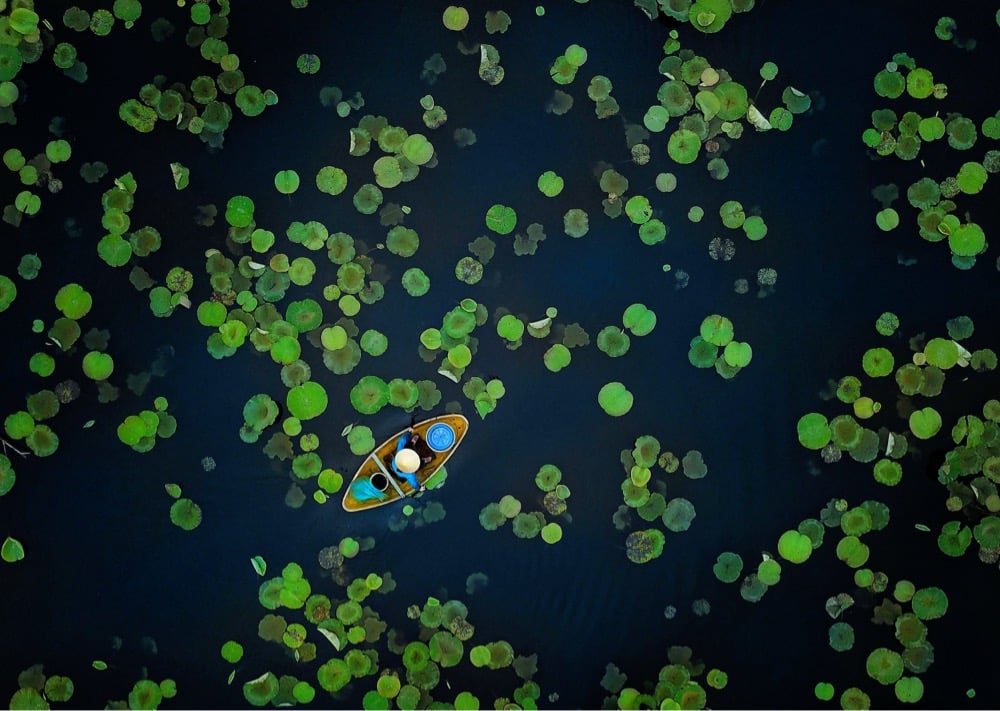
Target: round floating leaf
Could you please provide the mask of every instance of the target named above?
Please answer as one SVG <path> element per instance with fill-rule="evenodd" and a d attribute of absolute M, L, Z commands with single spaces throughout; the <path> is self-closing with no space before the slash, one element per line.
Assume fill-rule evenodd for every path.
<path fill-rule="evenodd" d="M 778 543 L 778 551 L 780 556 L 791 563 L 799 564 L 805 562 L 810 556 L 813 550 L 811 538 L 795 530 L 787 530 L 780 537 Z"/>
<path fill-rule="evenodd" d="M 116 267 L 123 266 L 128 263 L 133 253 L 133 249 L 131 243 L 118 234 L 107 234 L 98 241 L 97 247 L 97 251 L 102 260 L 110 266 Z"/>
<path fill-rule="evenodd" d="M 967 223 L 961 225 L 952 231 L 948 237 L 948 244 L 953 254 L 960 257 L 974 257 L 985 251 L 987 245 L 984 231 L 977 223 Z"/>
<path fill-rule="evenodd" d="M 252 199 L 246 196 L 238 195 L 229 199 L 226 209 L 225 218 L 230 225 L 237 228 L 246 227 L 253 221 L 254 205 Z"/>
<path fill-rule="evenodd" d="M 68 319 L 79 320 L 90 311 L 93 303 L 92 296 L 81 285 L 74 283 L 70 283 L 60 288 L 55 297 L 55 305 Z"/>
<path fill-rule="evenodd" d="M 742 225 L 745 235 L 752 241 L 758 241 L 764 238 L 767 233 L 767 227 L 762 217 L 755 215 L 751 215 L 746 218 Z"/>
<path fill-rule="evenodd" d="M 471 285 L 478 283 L 482 279 L 483 273 L 483 264 L 471 256 L 463 256 L 457 263 L 455 269 L 456 278 L 465 283 Z"/>
<path fill-rule="evenodd" d="M 142 679 L 136 681 L 131 691 L 128 695 L 128 707 L 131 709 L 157 709 L 163 698 L 163 694 L 158 683 L 148 679 Z"/>
<path fill-rule="evenodd" d="M 919 67 L 910 71 L 906 76 L 906 90 L 909 95 L 914 98 L 921 99 L 928 98 L 934 92 L 934 81 L 933 76 L 929 70 Z"/>
<path fill-rule="evenodd" d="M 182 498 L 177 500 L 171 505 L 170 512 L 170 519 L 173 524 L 184 530 L 189 531 L 193 530 L 200 525 L 202 518 L 202 512 L 200 506 L 188 498 Z"/>
<path fill-rule="evenodd" d="M 70 678 L 63 676 L 50 676 L 45 680 L 44 693 L 46 698 L 50 701 L 66 702 L 71 698 L 74 692 L 74 684 Z"/>
<path fill-rule="evenodd" d="M 667 148 L 668 154 L 676 163 L 683 164 L 689 164 L 694 162 L 698 157 L 701 146 L 701 138 L 693 131 L 688 129 L 680 128 L 670 135 Z"/>
<path fill-rule="evenodd" d="M 323 166 L 318 172 L 315 180 L 317 188 L 323 193 L 331 195 L 339 195 L 347 188 L 347 176 L 345 171 L 339 167 L 329 166 Z"/>
<path fill-rule="evenodd" d="M 96 351 L 90 351 L 84 357 L 82 363 L 84 374 L 88 377 L 96 381 L 108 380 L 114 369 L 114 363 L 112 357 L 108 354 Z"/>
<path fill-rule="evenodd" d="M 355 409 L 362 414 L 376 414 L 385 404 L 389 403 L 390 393 L 388 384 L 378 376 L 372 375 L 367 375 L 362 377 L 350 392 L 350 400 Z"/>
<path fill-rule="evenodd" d="M 17 295 L 17 288 L 15 283 L 7 276 L 0 274 L 0 312 L 5 311 L 15 299 Z"/>
<path fill-rule="evenodd" d="M 403 175 L 401 166 L 396 156 L 382 156 L 376 160 L 372 167 L 377 185 L 383 188 L 392 188 L 398 186 L 403 180 Z"/>
<path fill-rule="evenodd" d="M 662 132 L 665 128 L 670 118 L 670 114 L 667 108 L 661 105 L 652 105 L 647 110 L 643 118 L 643 125 L 650 131 L 656 133 Z"/>
<path fill-rule="evenodd" d="M 875 480 L 880 483 L 889 486 L 894 486 L 900 482 L 902 477 L 902 467 L 898 462 L 887 459 L 880 459 L 874 466 L 873 472 Z"/>
<path fill-rule="evenodd" d="M 866 671 L 871 678 L 884 685 L 893 684 L 900 678 L 904 670 L 903 657 L 897 652 L 884 647 L 878 647 L 869 654 L 866 663 Z"/>
<path fill-rule="evenodd" d="M 274 179 L 274 183 L 277 190 L 283 194 L 289 195 L 297 191 L 300 184 L 300 177 L 296 171 L 289 169 L 277 171 Z"/>
<path fill-rule="evenodd" d="M 328 396 L 323 386 L 313 380 L 290 389 L 286 399 L 286 404 L 291 415 L 301 420 L 307 420 L 319 416 L 326 410 L 328 403 Z"/>
<path fill-rule="evenodd" d="M 358 212 L 362 214 L 374 214 L 382 203 L 384 199 L 383 193 L 377 185 L 370 183 L 365 183 L 356 191 L 353 197 L 353 203 Z"/>
<path fill-rule="evenodd" d="M 735 341 L 732 341 L 726 344 L 723 353 L 723 357 L 726 363 L 731 366 L 741 368 L 749 364 L 752 358 L 752 348 L 748 343 Z"/>
<path fill-rule="evenodd" d="M 827 418 L 820 413 L 809 413 L 799 418 L 797 425 L 797 433 L 800 444 L 809 449 L 820 450 L 829 443 L 832 435 Z"/>
<path fill-rule="evenodd" d="M 46 157 L 53 163 L 58 163 L 67 161 L 71 154 L 71 146 L 69 142 L 64 139 L 58 139 L 48 142 L 45 148 Z"/>
<path fill-rule="evenodd" d="M 598 333 L 596 340 L 598 349 L 605 353 L 611 357 L 619 357 L 625 354 L 629 350 L 630 344 L 630 338 L 623 330 L 615 326 L 607 326 Z"/>
<path fill-rule="evenodd" d="M 828 639 L 830 647 L 838 652 L 842 652 L 850 650 L 854 646 L 855 638 L 854 628 L 848 623 L 839 620 L 831 625 L 828 632 Z"/>
<path fill-rule="evenodd" d="M 720 581 L 726 583 L 732 583 L 739 579 L 743 569 L 743 560 L 738 554 L 727 551 L 718 555 L 716 563 L 713 566 L 713 572 Z"/>
<path fill-rule="evenodd" d="M 545 352 L 542 358 L 547 368 L 554 373 L 557 373 L 568 365 L 572 357 L 569 349 L 561 343 L 554 343 Z"/>
<path fill-rule="evenodd" d="M 720 82 L 713 90 L 720 102 L 720 107 L 716 117 L 724 121 L 736 121 L 746 115 L 749 108 L 749 98 L 747 90 L 743 85 L 733 81 Z"/>
<path fill-rule="evenodd" d="M 465 368 L 471 363 L 472 357 L 471 351 L 467 345 L 460 343 L 449 349 L 447 353 L 447 358 L 450 364 L 457 368 Z"/>
<path fill-rule="evenodd" d="M 866 349 L 862 359 L 862 366 L 866 374 L 873 378 L 878 377 L 884 377 L 889 375 L 893 372 L 894 364 L 894 358 L 891 352 L 887 348 L 881 347 Z"/>
<path fill-rule="evenodd" d="M 777 585 L 780 581 L 781 573 L 781 567 L 779 562 L 772 558 L 767 558 L 759 563 L 756 571 L 758 580 L 766 585 L 771 586 Z"/>
<path fill-rule="evenodd" d="M 221 649 L 221 655 L 226 661 L 234 664 L 238 662 L 242 659 L 244 650 L 242 645 L 232 640 L 229 640 L 224 643 Z"/>
<path fill-rule="evenodd" d="M 540 192 L 548 197 L 554 197 L 558 195 L 562 192 L 564 185 L 564 180 L 553 171 L 549 170 L 541 174 L 537 182 L 537 186 Z"/>
<path fill-rule="evenodd" d="M 277 676 L 271 672 L 266 672 L 255 679 L 245 682 L 242 687 L 244 696 L 247 702 L 254 706 L 261 707 L 268 705 L 271 701 L 277 697 L 280 688 Z M 134 705 L 129 708 L 136 708 Z"/>
<path fill-rule="evenodd" d="M 665 541 L 665 535 L 657 529 L 645 529 L 631 532 L 626 539 L 626 555 L 630 561 L 640 564 L 648 562 L 661 556 Z"/>
<path fill-rule="evenodd" d="M 516 225 L 517 217 L 515 210 L 513 208 L 500 204 L 493 204 L 486 213 L 486 224 L 489 229 L 501 235 L 510 234 Z"/>
<path fill-rule="evenodd" d="M 916 703 L 922 699 L 924 692 L 924 685 L 922 681 L 919 677 L 909 677 L 903 676 L 895 682 L 894 689 L 895 694 L 898 700 L 905 703 Z"/>
<path fill-rule="evenodd" d="M 525 328 L 525 323 L 512 314 L 505 314 L 498 320 L 496 328 L 499 336 L 510 342 L 514 343 L 522 338 Z"/>
<path fill-rule="evenodd" d="M 688 18 L 692 26 L 705 33 L 713 33 L 718 32 L 732 15 L 733 7 L 729 0 L 695 0 L 690 7 Z"/>
<path fill-rule="evenodd" d="M 577 208 L 573 208 L 564 213 L 563 217 L 564 231 L 569 237 L 578 238 L 584 236 L 589 230 L 589 218 L 587 214 L 584 210 Z"/>
<path fill-rule="evenodd" d="M 630 410 L 633 404 L 633 394 L 620 382 L 614 381 L 606 384 L 601 388 L 598 394 L 598 402 L 602 409 L 608 414 L 615 417 L 624 415 Z"/>
<path fill-rule="evenodd" d="M 652 218 L 653 209 L 647 197 L 640 195 L 636 195 L 629 198 L 625 205 L 625 213 L 634 224 L 642 225 Z"/>
<path fill-rule="evenodd" d="M 639 230 L 639 235 L 640 239 L 644 244 L 652 246 L 661 242 L 666 238 L 668 228 L 662 221 L 656 218 L 652 218 L 640 225 Z"/>
<path fill-rule="evenodd" d="M 861 541 L 857 536 L 851 535 L 846 535 L 838 543 L 836 549 L 837 558 L 845 562 L 849 567 L 857 569 L 866 563 L 870 555 L 870 551 L 867 545 Z"/>
<path fill-rule="evenodd" d="M 949 603 L 948 598 L 944 591 L 936 586 L 918 589 L 913 595 L 911 602 L 913 613 L 922 620 L 931 620 L 941 618 L 947 611 Z"/>
<path fill-rule="evenodd" d="M 388 340 L 385 335 L 373 329 L 368 329 L 362 335 L 360 342 L 360 348 L 371 356 L 377 356 L 381 355 L 387 350 L 388 344 Z"/>
<path fill-rule="evenodd" d="M 702 339 L 708 343 L 718 346 L 726 346 L 733 338 L 734 331 L 732 322 L 727 317 L 715 314 L 703 318 L 700 328 L 700 335 Z"/>
<path fill-rule="evenodd" d="M 956 175 L 956 179 L 959 188 L 963 193 L 970 194 L 976 194 L 981 192 L 988 177 L 987 171 L 982 164 L 970 161 L 963 164 Z"/>
<path fill-rule="evenodd" d="M 655 327 L 657 318 L 655 313 L 643 304 L 639 303 L 634 303 L 627 307 L 623 315 L 623 325 L 632 332 L 633 335 L 642 337 L 649 334 Z"/>
<path fill-rule="evenodd" d="M 919 439 L 929 439 L 935 435 L 941 429 L 942 423 L 941 415 L 932 407 L 928 406 L 914 411 L 909 416 L 909 426 L 912 433 Z"/>
<path fill-rule="evenodd" d="M 467 9 L 461 6 L 457 6 L 449 5 L 443 12 L 442 20 L 445 27 L 449 30 L 459 32 L 463 30 L 467 27 L 469 20 L 469 14 Z"/>
<path fill-rule="evenodd" d="M 321 334 L 321 342 L 323 347 L 331 351 L 336 351 L 344 347 L 347 343 L 349 337 L 345 329 L 340 325 L 324 328 Z"/>
<path fill-rule="evenodd" d="M 540 533 L 542 538 L 546 543 L 553 544 L 562 539 L 562 528 L 557 522 L 550 522 L 543 526 Z"/>
<path fill-rule="evenodd" d="M 414 165 L 419 166 L 424 165 L 430 161 L 434 155 L 434 147 L 424 135 L 418 133 L 416 134 L 411 134 L 404 140 L 400 151 L 405 159 Z"/>

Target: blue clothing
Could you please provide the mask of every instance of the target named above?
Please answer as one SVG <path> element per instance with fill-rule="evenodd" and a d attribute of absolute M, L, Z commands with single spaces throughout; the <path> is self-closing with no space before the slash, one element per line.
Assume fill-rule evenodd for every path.
<path fill-rule="evenodd" d="M 395 461 L 395 455 L 390 462 L 392 470 L 397 476 L 407 481 L 415 491 L 421 487 L 419 481 L 414 473 L 408 473 L 400 471 L 397 467 Z M 410 433 L 406 432 L 401 436 L 397 442 L 396 452 L 406 448 L 410 438 Z"/>
<path fill-rule="evenodd" d="M 351 484 L 351 492 L 355 499 L 359 501 L 365 501 L 375 499 L 381 501 L 386 498 L 386 494 L 376 488 L 369 479 L 358 479 Z"/>

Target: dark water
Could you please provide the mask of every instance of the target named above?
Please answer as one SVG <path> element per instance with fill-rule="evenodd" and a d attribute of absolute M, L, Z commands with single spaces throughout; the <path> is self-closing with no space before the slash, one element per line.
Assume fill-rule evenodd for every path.
<path fill-rule="evenodd" d="M 247 559 L 262 554 L 273 576 L 289 561 L 300 562 L 315 591 L 343 601 L 345 594 L 316 564 L 317 551 L 349 535 L 375 544 L 348 564 L 349 578 L 390 571 L 398 588 L 365 601 L 409 640 L 421 630 L 404 612 L 431 596 L 464 601 L 477 631 L 465 647 L 506 639 L 518 655 L 537 654 L 539 707 L 614 707 L 600 681 L 610 661 L 640 690 L 653 683 L 672 646 L 689 646 L 695 659 L 728 672 L 726 689 L 707 689 L 709 707 L 837 707 L 841 691 L 858 685 L 877 706 L 899 706 L 892 689 L 867 677 L 864 660 L 876 646 L 899 647 L 890 628 L 869 623 L 877 598 L 855 590 L 851 571 L 836 559 L 837 528 L 801 567 L 784 563 L 782 580 L 754 605 L 711 573 L 719 552 L 738 551 L 750 571 L 783 533 L 836 499 L 885 501 L 893 515 L 887 529 L 867 534 L 873 570 L 948 592 L 948 615 L 927 625 L 937 660 L 924 674 L 924 708 L 992 707 L 999 697 L 992 671 L 996 569 L 975 559 L 976 544 L 960 559 L 945 558 L 934 539 L 949 515 L 927 455 L 950 448 L 950 424 L 1000 393 L 996 373 L 950 372 L 938 407 L 946 429 L 904 462 L 904 481 L 890 490 L 850 457 L 830 466 L 797 442 L 795 425 L 802 413 L 847 411 L 819 398 L 829 379 L 861 373 L 861 354 L 877 344 L 908 358 L 907 338 L 944 336 L 946 319 L 967 314 L 976 324 L 968 349 L 997 348 L 995 246 L 968 272 L 952 267 L 946 245 L 919 239 L 905 188 L 924 173 L 940 180 L 996 145 L 984 136 L 965 154 L 925 143 L 919 162 L 872 161 L 859 139 L 881 101 L 871 90 L 872 77 L 897 51 L 907 51 L 949 86 L 949 97 L 914 107 L 923 114 L 959 112 L 980 122 L 997 110 L 983 73 L 995 63 L 995 10 L 975 2 L 949 8 L 972 52 L 934 38 L 935 11 L 900 2 L 866 4 L 849 15 L 842 4 L 762 1 L 711 37 L 680 26 L 680 41 L 754 90 L 761 63 L 773 60 L 781 72 L 760 94 L 761 106 L 775 106 L 787 84 L 813 94 L 813 108 L 786 132 L 746 133 L 725 155 L 732 173 L 722 182 L 708 178 L 703 161 L 679 167 L 666 156 L 667 132 L 650 136 L 651 163 L 631 163 L 622 120 L 637 124 L 655 99 L 668 22 L 652 22 L 626 2 L 552 3 L 539 18 L 530 2 L 506 5 L 513 22 L 506 34 L 486 35 L 483 4 L 467 3 L 473 21 L 461 35 L 442 28 L 442 4 L 316 1 L 301 11 L 283 3 L 241 3 L 232 10 L 227 40 L 249 82 L 277 92 L 280 102 L 253 119 L 235 111 L 221 151 L 162 123 L 142 136 L 119 121 L 117 107 L 157 74 L 181 83 L 218 70 L 183 43 L 189 15 L 171 4 L 145 8 L 137 26 L 102 38 L 65 29 L 58 8 L 44 9 L 58 41 L 73 41 L 90 72 L 83 85 L 62 76 L 47 54 L 18 74 L 22 97 L 2 145 L 32 156 L 44 148 L 53 116 L 62 116 L 73 157 L 55 170 L 66 184 L 18 228 L 3 224 L 3 273 L 15 280 L 20 295 L 3 316 L 4 416 L 24 408 L 24 397 L 69 376 L 81 381 L 84 394 L 50 421 L 60 447 L 50 458 L 11 456 L 18 482 L 0 501 L 0 532 L 24 543 L 26 559 L 2 566 L 2 691 L 13 695 L 19 673 L 35 663 L 75 681 L 70 707 L 97 707 L 126 698 L 136 680 L 175 678 L 179 693 L 165 707 L 245 707 L 241 684 L 267 671 L 316 683 L 316 668 L 334 652 L 318 635 L 317 661 L 297 664 L 281 646 L 257 638 L 259 583 Z M 450 463 L 447 485 L 425 496 L 448 512 L 443 521 L 393 532 L 396 510 L 346 515 L 336 501 L 288 508 L 289 464 L 271 462 L 254 446 L 239 440 L 243 404 L 258 391 L 285 400 L 278 366 L 248 345 L 221 362 L 206 354 L 207 329 L 185 310 L 158 320 L 126 277 L 97 259 L 102 194 L 113 178 L 131 170 L 139 183 L 131 223 L 158 227 L 164 247 L 139 263 L 158 280 L 175 264 L 195 274 L 194 304 L 210 297 L 203 253 L 225 247 L 224 205 L 233 194 L 253 196 L 257 224 L 272 230 L 291 257 L 306 251 L 282 240 L 289 222 L 316 220 L 374 246 L 388 228 L 354 210 L 349 196 L 370 177 L 374 156 L 348 156 L 348 130 L 367 112 L 430 137 L 439 163 L 384 195 L 413 210 L 404 223 L 421 235 L 414 258 L 371 252 L 386 275 L 384 300 L 364 306 L 354 322 L 388 336 L 388 352 L 336 377 L 307 344 L 302 352 L 330 396 L 330 408 L 306 429 L 320 434 L 323 463 L 349 475 L 359 462 L 338 434 L 347 423 L 368 424 L 377 439 L 408 424 L 410 415 L 390 406 L 368 417 L 352 410 L 348 392 L 363 374 L 431 380 L 472 419 L 468 437 Z M 465 297 L 533 319 L 555 305 L 559 324 L 579 323 L 592 337 L 562 373 L 549 373 L 541 360 L 550 338 L 506 350 L 491 320 L 476 330 L 479 347 L 466 376 L 503 379 L 507 392 L 484 420 L 458 387 L 417 356 L 418 335 Z M 698 511 L 690 530 L 667 535 L 663 556 L 640 566 L 629 561 L 612 517 L 621 502 L 621 452 L 646 433 L 677 454 L 699 449 L 710 471 L 703 480 L 653 474 Z M 30 328 L 32 319 L 55 320 L 54 293 L 67 282 L 80 282 L 95 300 L 81 327 L 108 328 L 120 399 L 102 405 L 79 367 L 84 348 L 60 355 Z M 543 463 L 556 464 L 572 492 L 559 544 L 481 528 L 478 512 L 507 493 L 540 510 L 534 475 Z M 708 314 L 724 313 L 754 350 L 751 364 L 730 382 L 687 363 L 688 343 Z M 594 169 L 613 164 L 671 229 L 664 243 L 646 247 L 626 217 L 606 218 Z M 444 673 L 427 701 L 450 703 L 467 689 L 488 709 L 524 683 L 510 670 L 475 669 L 467 659 Z M 168 398 L 178 433 L 141 455 L 117 441 L 116 426 L 160 395 Z M 764 216 L 769 234 L 754 244 L 733 232 L 737 254 L 729 263 L 709 259 L 708 240 L 727 235 L 715 212 L 729 198 Z M 656 311 L 657 327 L 617 360 L 596 349 L 596 334 L 636 301 Z M 511 239 L 486 232 L 483 215 L 494 202 L 516 208 L 519 230 L 538 221 L 548 235 L 533 256 L 514 256 Z M 839 654 L 828 646 L 825 599 L 840 592 L 854 593 L 855 648 Z M 498 242 L 482 282 L 470 287 L 454 279 L 454 264 L 482 233 Z M 204 509 L 204 521 L 191 533 L 170 524 L 166 482 L 175 482 Z M 902 226 L 887 234 L 874 227 L 873 186 L 898 183 Z M 477 78 L 478 55 L 464 56 L 455 44 L 496 44 L 506 76 L 495 88 Z M 588 61 L 568 88 L 550 82 L 548 66 L 572 42 L 588 48 Z M 599 120 L 584 89 L 594 74 L 609 76 L 621 115 Z M 636 395 L 629 414 L 611 419 L 596 404 L 597 390 L 616 379 Z M 894 386 L 863 379 L 884 410 L 871 423 L 903 433 Z M 309 253 L 320 269 L 311 285 L 291 288 L 285 301 L 314 297 L 336 318 L 320 291 L 337 276 L 322 252 Z M 988 233 L 996 227 L 992 176 L 982 194 L 955 199 Z M 328 84 L 362 94 L 366 105 L 343 120 L 317 99 Z M 372 674 L 332 698 L 320 688 L 313 707 L 358 707 L 377 679 Z M 773 294 L 734 294 L 733 283 L 768 265 L 780 274 Z M 318 193 L 311 180 L 323 164 L 346 169 L 349 189 L 336 198 Z M 126 374 L 146 371 L 162 352 L 173 352 L 167 369 L 138 397 L 126 387 Z M 448 111 L 448 123 L 433 132 L 421 125 L 419 99 L 429 92 Z M 425 297 L 408 297 L 398 279 L 410 265 L 425 269 L 433 285 Z M 591 230 L 579 240 L 564 235 L 561 215 L 574 206 L 588 211 Z M 247 649 L 232 686 L 218 648 L 230 638 Z M 40 349 L 57 355 L 56 374 L 44 381 L 27 370 L 27 359 Z M 272 176 L 290 167 L 303 177 L 294 196 L 277 194 Z M 534 183 L 548 169 L 567 181 L 562 195 L 546 199 Z M 151 42 L 148 25 L 161 11 L 178 29 L 167 42 Z M 900 315 L 900 335 L 885 340 L 872 326 L 883 310 Z M 543 110 L 556 87 L 571 93 L 576 104 L 562 117 Z M 79 179 L 80 163 L 105 160 L 110 173 L 96 186 Z M 15 274 L 22 253 L 42 257 L 40 278 L 28 282 Z M 422 63 L 439 51 L 448 68 L 432 85 L 420 79 Z M 168 168 L 173 160 L 191 167 L 191 186 L 176 192 Z M 294 69 L 300 52 L 316 52 L 323 66 L 311 77 Z M 196 206 L 213 203 L 221 210 L 214 227 L 194 225 Z M 679 176 L 675 193 L 658 193 L 654 176 L 667 170 Z M 406 671 L 381 637 L 380 670 Z M 476 144 L 459 149 L 450 136 L 460 126 L 476 131 Z M 824 704 L 812 695 L 817 681 L 833 682 L 838 696 Z M 489 585 L 467 594 L 466 577 L 487 574 Z M 5 204 L 24 187 L 3 175 Z M 695 204 L 706 209 L 701 224 L 686 219 Z M 83 232 L 71 238 L 62 225 L 70 216 Z M 710 615 L 691 612 L 697 598 L 710 602 Z M 633 517 L 629 530 L 664 526 Z M 691 275 L 687 288 L 675 289 L 679 269 Z"/>

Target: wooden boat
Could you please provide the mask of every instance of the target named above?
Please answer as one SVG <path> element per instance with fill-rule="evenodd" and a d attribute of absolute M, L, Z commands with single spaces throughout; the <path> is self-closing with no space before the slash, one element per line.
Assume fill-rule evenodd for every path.
<path fill-rule="evenodd" d="M 354 512 L 375 508 L 399 501 L 416 493 L 410 483 L 393 475 L 390 464 L 396 452 L 398 439 L 408 430 L 403 429 L 384 441 L 364 460 L 346 488 L 342 504 L 345 511 Z M 430 454 L 432 458 L 429 462 L 422 464 L 414 474 L 422 485 L 441 468 L 459 446 L 468 430 L 468 419 L 460 414 L 445 414 L 418 422 L 411 428 L 421 437 L 422 455 Z M 360 479 L 367 479 L 378 490 L 386 495 L 381 499 L 356 499 L 352 493 L 352 484 Z"/>

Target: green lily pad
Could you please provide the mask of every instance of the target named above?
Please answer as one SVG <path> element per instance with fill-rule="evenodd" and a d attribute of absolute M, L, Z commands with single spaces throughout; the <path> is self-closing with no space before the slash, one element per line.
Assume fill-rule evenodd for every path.
<path fill-rule="evenodd" d="M 22 544 L 16 539 L 8 535 L 0 548 L 0 557 L 4 562 L 13 563 L 22 560 L 25 556 L 25 552 Z"/>

